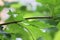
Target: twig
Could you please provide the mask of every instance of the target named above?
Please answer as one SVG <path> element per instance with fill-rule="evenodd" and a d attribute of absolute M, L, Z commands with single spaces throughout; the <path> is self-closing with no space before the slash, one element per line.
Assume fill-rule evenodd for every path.
<path fill-rule="evenodd" d="M 54 17 L 32 17 L 28 18 L 25 18 L 25 20 L 34 19 L 52 19 Z M 16 23 L 24 21 L 24 20 L 20 21 L 15 21 L 6 23 L 0 24 L 1 25 L 6 25 L 14 23 Z"/>

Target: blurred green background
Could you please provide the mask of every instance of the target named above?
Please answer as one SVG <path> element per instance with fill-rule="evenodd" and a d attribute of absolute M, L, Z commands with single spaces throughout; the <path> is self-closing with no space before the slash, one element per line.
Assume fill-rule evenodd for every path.
<path fill-rule="evenodd" d="M 20 0 L 18 1 L 13 2 L 15 1 L 11 2 L 13 1 L 9 2 L 10 1 L 4 1 L 4 6 L 0 6 L 0 12 L 4 13 L 6 14 L 3 14 L 0 18 L 2 17 L 3 19 L 7 18 L 8 19 L 2 21 L 6 21 L 4 22 L 8 24 L 6 24 L 7 26 L 3 31 L 2 27 L 1 29 L 2 25 L 1 23 L 0 26 L 0 40 L 60 40 L 60 0 Z M 9 9 L 4 11 L 4 12 L 1 10 L 5 10 L 4 9 L 4 8 Z M 8 13 L 5 12 L 8 11 Z M 3 18 L 4 15 L 5 18 Z M 8 17 L 9 15 L 9 19 Z"/>

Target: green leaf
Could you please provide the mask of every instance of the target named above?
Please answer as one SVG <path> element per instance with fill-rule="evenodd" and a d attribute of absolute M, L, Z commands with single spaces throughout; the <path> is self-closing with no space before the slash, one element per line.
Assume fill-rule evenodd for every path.
<path fill-rule="evenodd" d="M 9 24 L 11 25 L 7 25 L 7 30 L 6 28 L 5 32 L 13 34 L 12 35 L 12 40 L 15 40 L 17 38 L 22 38 L 24 40 L 32 40 L 33 39 L 29 33 L 25 31 L 23 27 L 18 25 L 19 24 Z M 23 33 L 24 33 L 24 34 L 23 35 Z"/>
<path fill-rule="evenodd" d="M 57 28 L 60 30 L 60 22 L 57 24 Z"/>
<path fill-rule="evenodd" d="M 43 21 L 35 20 L 33 21 L 28 21 L 28 23 L 41 29 L 53 27 L 53 25 L 51 25 Z"/>
<path fill-rule="evenodd" d="M 29 25 L 23 22 L 22 24 L 24 28 L 25 27 L 26 28 L 34 40 L 35 40 L 40 37 L 41 37 L 43 33 L 42 32 L 40 29 L 35 27 L 31 25 Z"/>
<path fill-rule="evenodd" d="M 55 35 L 54 40 L 60 40 L 60 31 L 58 31 Z"/>
<path fill-rule="evenodd" d="M 17 9 L 21 7 L 22 5 L 18 3 L 19 4 L 12 4 L 11 7 Z"/>

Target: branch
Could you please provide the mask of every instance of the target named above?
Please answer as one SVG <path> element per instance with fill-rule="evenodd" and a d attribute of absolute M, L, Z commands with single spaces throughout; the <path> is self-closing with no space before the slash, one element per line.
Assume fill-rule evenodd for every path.
<path fill-rule="evenodd" d="M 32 17 L 28 18 L 25 18 L 25 20 L 34 19 L 52 19 L 54 17 Z M 0 24 L 0 26 L 3 25 L 8 25 L 9 24 L 16 23 L 24 21 L 24 20 L 20 21 L 15 21 L 6 23 Z"/>
<path fill-rule="evenodd" d="M 54 17 L 31 17 L 29 18 L 24 18 L 27 19 L 52 19 Z"/>

